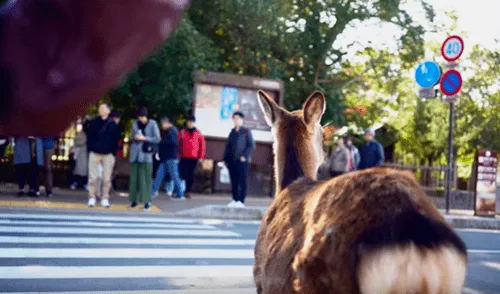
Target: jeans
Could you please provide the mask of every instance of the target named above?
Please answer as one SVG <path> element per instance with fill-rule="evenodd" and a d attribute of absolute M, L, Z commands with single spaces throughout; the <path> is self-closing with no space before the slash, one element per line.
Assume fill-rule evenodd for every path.
<path fill-rule="evenodd" d="M 244 203 L 247 194 L 248 186 L 248 177 L 249 163 L 245 162 L 235 161 L 237 162 L 228 163 L 228 167 L 231 181 L 232 191 L 232 196 L 234 201 L 239 201 Z"/>
<path fill-rule="evenodd" d="M 173 194 L 175 189 L 175 185 L 174 181 L 170 179 L 171 180 L 167 180 L 165 184 L 165 190 L 168 194 L 172 195 Z M 183 181 L 183 185 L 185 185 L 184 183 Z"/>
<path fill-rule="evenodd" d="M 167 160 L 160 163 L 157 170 L 155 180 L 153 186 L 153 195 L 159 191 L 161 185 L 165 178 L 167 173 L 170 175 L 171 181 L 167 182 L 167 191 L 171 191 L 175 190 L 177 194 L 177 197 L 183 197 L 185 192 L 185 187 L 179 175 L 178 167 L 177 162 L 174 158 L 170 160 Z"/>

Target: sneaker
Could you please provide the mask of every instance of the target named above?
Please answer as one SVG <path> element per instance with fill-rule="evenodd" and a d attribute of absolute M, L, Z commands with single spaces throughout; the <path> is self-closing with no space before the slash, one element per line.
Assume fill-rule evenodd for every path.
<path fill-rule="evenodd" d="M 149 202 L 145 204 L 144 207 L 144 211 L 150 211 L 151 209 L 151 202 L 150 204 Z"/>
<path fill-rule="evenodd" d="M 47 191 L 46 193 L 46 197 L 48 198 L 52 198 L 53 197 L 53 193 L 51 191 Z"/>
<path fill-rule="evenodd" d="M 152 195 L 152 199 L 154 199 L 158 197 L 159 196 L 159 192 L 154 192 Z"/>
<path fill-rule="evenodd" d="M 171 192 L 167 192 L 168 197 L 172 197 L 173 195 L 173 193 Z"/>
<path fill-rule="evenodd" d="M 179 197 L 171 197 L 172 201 L 173 200 L 183 201 L 187 199 L 183 196 Z"/>
<path fill-rule="evenodd" d="M 105 208 L 109 208 L 110 206 L 109 200 L 107 199 L 102 199 L 101 202 L 101 206 Z"/>
<path fill-rule="evenodd" d="M 88 206 L 90 207 L 94 207 L 96 204 L 96 199 L 94 198 L 90 198 L 88 201 Z"/>
<path fill-rule="evenodd" d="M 246 206 L 241 202 L 239 201 L 235 203 L 233 207 L 236 208 L 243 208 Z"/>
<path fill-rule="evenodd" d="M 70 185 L 70 189 L 72 190 L 76 190 L 77 189 L 77 185 L 78 184 L 74 183 Z"/>
<path fill-rule="evenodd" d="M 31 190 L 28 192 L 28 196 L 33 197 L 37 197 L 41 194 L 40 193 L 39 191 Z"/>
<path fill-rule="evenodd" d="M 130 204 L 130 208 L 136 208 L 138 204 L 137 202 L 133 202 Z"/>
<path fill-rule="evenodd" d="M 89 191 L 88 186 L 86 183 L 83 187 L 84 190 L 88 192 Z"/>
<path fill-rule="evenodd" d="M 25 196 L 25 192 L 21 190 L 17 193 L 18 198 L 19 197 Z"/>
<path fill-rule="evenodd" d="M 233 199 L 227 206 L 230 207 L 234 207 L 236 203 Z"/>

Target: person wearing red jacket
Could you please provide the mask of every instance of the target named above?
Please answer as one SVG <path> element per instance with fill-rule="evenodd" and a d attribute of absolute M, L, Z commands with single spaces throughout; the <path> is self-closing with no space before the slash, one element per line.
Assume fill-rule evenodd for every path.
<path fill-rule="evenodd" d="M 190 199 L 190 192 L 194 179 L 196 168 L 199 162 L 205 158 L 205 139 L 199 130 L 195 126 L 196 120 L 194 116 L 189 116 L 185 127 L 178 134 L 180 149 L 180 153 L 179 172 L 181 177 L 185 182 L 185 197 Z"/>

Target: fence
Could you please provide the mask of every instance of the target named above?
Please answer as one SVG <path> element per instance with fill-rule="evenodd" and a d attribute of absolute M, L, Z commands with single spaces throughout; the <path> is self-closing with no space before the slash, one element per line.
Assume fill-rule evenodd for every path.
<path fill-rule="evenodd" d="M 414 173 L 417 179 L 423 188 L 429 195 L 434 196 L 443 196 L 444 194 L 448 170 L 446 166 L 429 166 L 407 165 L 402 164 L 386 163 L 384 166 L 397 169 L 410 171 Z M 453 176 L 452 189 L 456 188 L 457 180 L 457 169 L 456 166 L 453 172 Z"/>

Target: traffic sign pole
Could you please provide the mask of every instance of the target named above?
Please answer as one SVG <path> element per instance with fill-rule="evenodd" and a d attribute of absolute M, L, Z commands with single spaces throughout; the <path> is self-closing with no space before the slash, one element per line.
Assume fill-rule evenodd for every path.
<path fill-rule="evenodd" d="M 455 104 L 458 98 L 458 94 L 462 86 L 462 78 L 459 71 L 455 70 L 458 66 L 457 60 L 460 58 L 464 50 L 464 44 L 463 40 L 460 36 L 454 35 L 447 38 L 443 43 L 441 47 L 441 53 L 444 59 L 448 62 L 446 66 L 449 70 L 441 76 L 441 71 L 438 64 L 432 61 L 427 61 L 420 64 L 417 68 L 415 74 L 415 79 L 417 83 L 421 88 L 419 92 L 420 98 L 428 98 L 432 97 L 432 91 L 434 91 L 434 87 L 440 80 L 440 87 L 441 91 L 444 95 L 444 101 L 450 104 L 449 117 L 448 155 L 447 158 L 448 164 L 447 169 L 446 192 L 445 196 L 446 210 L 446 214 L 449 214 L 451 192 L 454 175 L 454 152 L 453 148 L 454 136 L 455 114 Z"/>
<path fill-rule="evenodd" d="M 451 69 L 446 72 L 442 77 L 440 87 L 442 92 L 447 98 L 443 99 L 450 103 L 449 112 L 449 123 L 448 146 L 448 156 L 447 160 L 448 164 L 447 169 L 446 191 L 445 198 L 445 206 L 446 214 L 449 214 L 450 210 L 450 203 L 452 184 L 454 176 L 454 148 L 453 144 L 454 140 L 455 112 L 455 104 L 457 99 L 457 95 L 462 86 L 462 78 L 459 72 L 454 69 L 458 67 L 458 65 L 455 61 L 461 57 L 464 49 L 464 43 L 461 37 L 455 35 L 447 38 L 444 42 L 441 48 L 441 52 L 444 59 L 448 62 L 446 67 Z"/>
<path fill-rule="evenodd" d="M 449 214 L 450 208 L 450 203 L 452 183 L 453 179 L 454 163 L 454 156 L 453 158 L 454 150 L 453 146 L 454 138 L 455 112 L 455 102 L 451 100 L 449 110 L 449 123 L 448 146 L 448 159 L 447 157 L 448 166 L 446 186 L 445 205 L 446 214 Z"/>

